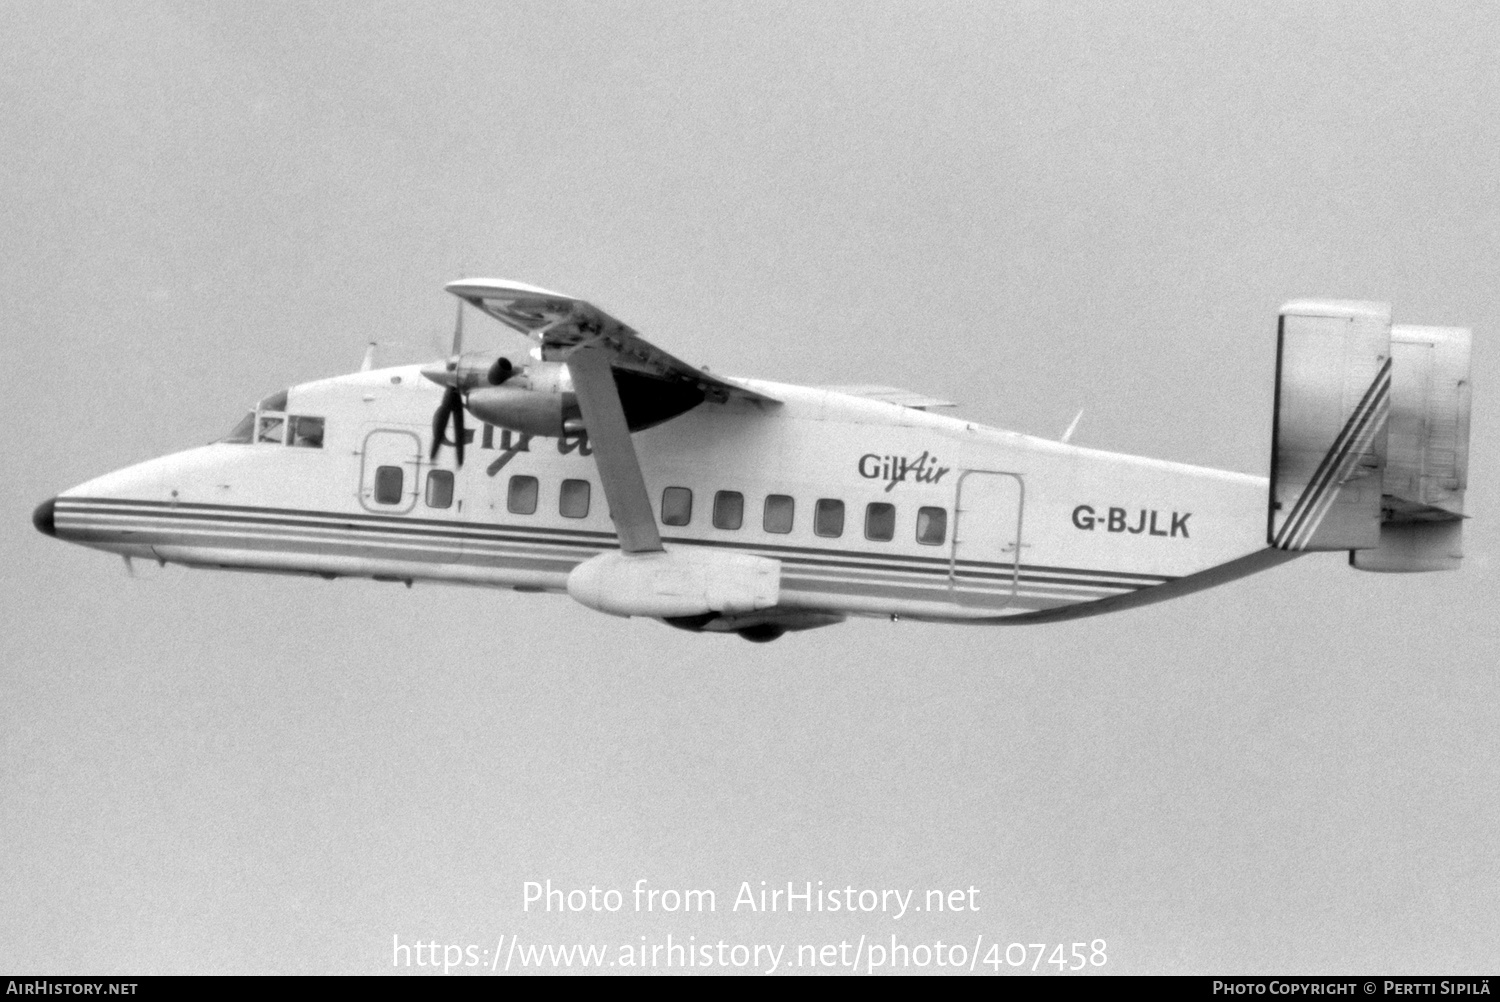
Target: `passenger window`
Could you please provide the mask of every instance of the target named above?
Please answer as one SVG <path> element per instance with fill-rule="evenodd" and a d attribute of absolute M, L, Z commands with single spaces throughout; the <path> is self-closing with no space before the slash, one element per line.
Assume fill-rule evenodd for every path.
<path fill-rule="evenodd" d="M 946 540 L 946 509 L 938 507 L 921 507 L 918 513 L 916 525 L 916 538 L 918 543 L 926 545 L 940 545 Z"/>
<path fill-rule="evenodd" d="M 865 534 L 867 539 L 874 541 L 888 541 L 893 538 L 895 526 L 895 508 L 893 504 L 887 503 L 870 503 L 867 507 L 865 526 Z"/>
<path fill-rule="evenodd" d="M 661 516 L 663 525 L 682 526 L 689 524 L 692 511 L 692 490 L 680 487 L 668 487 L 663 490 L 661 505 Z"/>
<path fill-rule="evenodd" d="M 508 490 L 507 508 L 510 513 L 527 515 L 534 514 L 537 508 L 538 490 L 538 482 L 535 477 L 518 475 L 510 478 Z"/>
<path fill-rule="evenodd" d="M 291 425 L 291 445 L 298 447 L 321 448 L 323 443 L 324 427 L 324 419 L 320 417 L 295 416 L 290 419 Z"/>
<path fill-rule="evenodd" d="M 713 524 L 715 528 L 735 530 L 741 527 L 743 520 L 743 496 L 740 492 L 720 491 L 715 494 L 713 517 Z"/>
<path fill-rule="evenodd" d="M 400 504 L 403 499 L 403 483 L 404 477 L 402 468 L 398 466 L 379 466 L 376 471 L 375 480 L 375 499 L 378 504 Z"/>
<path fill-rule="evenodd" d="M 426 503 L 429 507 L 444 509 L 451 507 L 453 498 L 454 482 L 454 475 L 451 471 L 439 470 L 433 470 L 428 473 L 426 488 Z"/>
<path fill-rule="evenodd" d="M 589 512 L 591 488 L 589 480 L 567 479 L 562 482 L 559 500 L 559 510 L 561 515 L 570 518 L 585 518 Z"/>
<path fill-rule="evenodd" d="M 815 505 L 814 528 L 815 534 L 819 536 L 836 538 L 841 536 L 844 528 L 844 504 L 841 500 L 825 499 L 819 499 Z"/>
<path fill-rule="evenodd" d="M 794 498 L 784 495 L 768 495 L 765 501 L 763 520 L 763 527 L 766 532 L 782 534 L 791 532 L 794 518 Z"/>
<path fill-rule="evenodd" d="M 266 443 L 283 444 L 285 439 L 285 417 L 281 414 L 262 414 L 259 420 L 259 429 L 256 440 L 259 443 Z"/>

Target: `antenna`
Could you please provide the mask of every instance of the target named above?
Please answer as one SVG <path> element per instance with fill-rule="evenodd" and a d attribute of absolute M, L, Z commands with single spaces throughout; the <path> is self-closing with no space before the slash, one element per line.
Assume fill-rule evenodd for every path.
<path fill-rule="evenodd" d="M 1085 410 L 1081 409 L 1077 413 L 1060 439 L 1062 443 L 1067 444 L 1071 438 L 1079 423 Z"/>

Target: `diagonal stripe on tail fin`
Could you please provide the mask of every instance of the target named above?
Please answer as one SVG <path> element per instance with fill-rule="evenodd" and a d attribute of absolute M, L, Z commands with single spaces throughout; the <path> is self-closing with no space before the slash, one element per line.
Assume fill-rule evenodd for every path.
<path fill-rule="evenodd" d="M 1326 454 L 1273 540 L 1273 545 L 1279 549 L 1299 550 L 1305 548 L 1348 477 L 1354 465 L 1374 441 L 1388 417 L 1391 370 L 1391 360 L 1387 358 Z"/>

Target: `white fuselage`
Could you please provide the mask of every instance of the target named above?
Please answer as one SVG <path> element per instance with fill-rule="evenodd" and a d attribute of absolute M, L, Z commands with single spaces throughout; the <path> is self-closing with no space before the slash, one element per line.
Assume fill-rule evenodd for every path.
<path fill-rule="evenodd" d="M 781 610 L 972 621 L 1049 618 L 1049 611 L 1112 599 L 1098 609 L 1136 603 L 1129 597 L 1197 575 L 1216 584 L 1210 570 L 1266 551 L 1267 479 L 1091 450 L 1001 431 L 907 407 L 823 390 L 746 380 L 742 383 L 782 404 L 708 403 L 633 437 L 664 544 L 725 549 L 779 560 Z M 292 387 L 284 414 L 321 419 L 321 445 L 293 444 L 285 431 L 277 442 L 217 443 L 134 466 L 67 490 L 56 499 L 55 528 L 61 538 L 132 556 L 197 566 L 472 584 L 529 591 L 564 591 L 574 566 L 618 544 L 586 437 L 530 438 L 481 425 L 459 470 L 451 446 L 429 462 L 432 414 L 442 393 L 413 366 L 365 372 Z"/>

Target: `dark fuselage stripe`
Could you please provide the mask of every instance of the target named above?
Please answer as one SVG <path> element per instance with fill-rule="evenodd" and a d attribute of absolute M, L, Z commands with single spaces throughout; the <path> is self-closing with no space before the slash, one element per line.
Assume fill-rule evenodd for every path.
<path fill-rule="evenodd" d="M 162 502 L 59 498 L 57 515 L 65 532 L 68 521 L 92 516 L 103 520 L 100 530 L 117 520 L 134 515 L 147 519 L 290 530 L 300 532 L 371 533 L 457 547 L 515 544 L 554 546 L 593 551 L 617 548 L 614 534 L 572 529 L 475 523 L 223 505 L 171 504 Z M 1175 580 L 1169 576 L 1118 571 L 1004 563 L 945 559 L 769 544 L 765 545 L 684 537 L 664 537 L 670 543 L 724 547 L 760 553 L 782 559 L 785 563 L 857 570 L 950 577 L 965 583 L 977 579 L 1059 586 L 1076 586 L 1131 591 Z M 114 522 L 115 531 L 127 531 Z"/>

